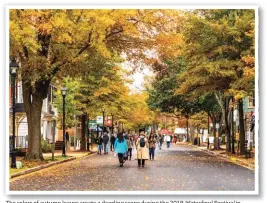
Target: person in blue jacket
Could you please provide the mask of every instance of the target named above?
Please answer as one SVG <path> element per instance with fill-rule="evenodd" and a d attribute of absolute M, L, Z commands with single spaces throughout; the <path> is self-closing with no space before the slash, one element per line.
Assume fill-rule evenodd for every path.
<path fill-rule="evenodd" d="M 123 164 L 124 154 L 127 153 L 128 149 L 127 143 L 124 137 L 123 138 L 123 133 L 118 133 L 118 135 L 115 141 L 114 147 L 114 151 L 118 154 L 119 164 L 120 162 L 120 167 L 123 167 Z"/>

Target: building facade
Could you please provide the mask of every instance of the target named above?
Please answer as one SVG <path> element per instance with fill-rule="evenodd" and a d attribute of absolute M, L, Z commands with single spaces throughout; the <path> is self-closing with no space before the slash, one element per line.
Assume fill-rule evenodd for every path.
<path fill-rule="evenodd" d="M 42 138 L 50 143 L 53 139 L 54 135 L 56 141 L 58 139 L 57 134 L 58 136 L 56 124 L 57 109 L 53 107 L 53 103 L 55 99 L 55 95 L 56 87 L 52 83 L 49 87 L 49 90 L 47 96 L 43 101 L 41 117 L 41 130 Z M 16 138 L 16 142 L 15 144 L 16 148 L 28 148 L 28 138 L 27 140 L 28 132 L 28 126 L 26 114 L 24 108 L 23 99 L 22 82 L 20 81 L 16 83 L 15 90 L 15 97 L 16 115 L 15 122 Z M 9 126 L 10 138 L 12 135 L 12 103 L 11 84 L 9 90 L 9 107 L 10 111 L 9 118 Z"/>

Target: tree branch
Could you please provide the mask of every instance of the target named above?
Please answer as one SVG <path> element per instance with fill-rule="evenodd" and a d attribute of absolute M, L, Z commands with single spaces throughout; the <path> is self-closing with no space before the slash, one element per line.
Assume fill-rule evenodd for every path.
<path fill-rule="evenodd" d="M 106 34 L 106 40 L 110 37 L 114 36 L 115 35 L 123 32 L 123 28 L 119 28 L 121 29 L 108 33 L 110 34 Z"/>
<path fill-rule="evenodd" d="M 92 29 L 89 33 L 88 37 L 88 41 L 84 47 L 80 50 L 74 58 L 75 58 L 82 54 L 86 49 L 90 47 L 91 43 L 91 39 L 93 30 Z"/>

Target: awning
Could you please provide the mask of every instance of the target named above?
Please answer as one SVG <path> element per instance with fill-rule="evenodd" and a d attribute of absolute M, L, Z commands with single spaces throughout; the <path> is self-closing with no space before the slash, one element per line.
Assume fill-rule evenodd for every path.
<path fill-rule="evenodd" d="M 171 134 L 173 133 L 169 130 L 167 129 L 163 129 L 159 131 L 159 133 L 167 135 L 167 134 Z"/>
<path fill-rule="evenodd" d="M 186 134 L 186 129 L 182 128 L 176 128 L 174 131 L 175 134 Z"/>

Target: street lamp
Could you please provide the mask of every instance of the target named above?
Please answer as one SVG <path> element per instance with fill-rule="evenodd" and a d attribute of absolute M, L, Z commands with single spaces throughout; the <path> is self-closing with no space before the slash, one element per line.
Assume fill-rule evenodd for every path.
<path fill-rule="evenodd" d="M 16 61 L 14 57 L 13 57 L 11 62 L 10 65 L 10 70 L 12 85 L 12 135 L 12 146 L 11 157 L 12 159 L 11 168 L 16 168 L 16 159 L 15 142 L 15 80 L 17 75 L 17 71 L 19 67 L 19 66 Z"/>
<path fill-rule="evenodd" d="M 235 142 L 234 135 L 234 98 L 232 95 L 231 100 L 232 100 L 231 115 L 231 124 L 232 130 L 231 128 L 232 134 L 232 154 L 235 154 L 235 145 L 234 140 Z"/>
<path fill-rule="evenodd" d="M 65 147 L 66 143 L 65 145 L 66 140 L 65 135 L 65 98 L 67 93 L 67 89 L 64 85 L 61 89 L 61 93 L 63 98 L 63 140 L 62 155 L 63 157 L 66 156 L 66 149 Z"/>
<path fill-rule="evenodd" d="M 102 134 L 103 136 L 105 125 L 105 121 L 104 123 L 105 119 L 105 109 L 103 107 L 102 111 L 103 115 L 103 127 Z"/>

